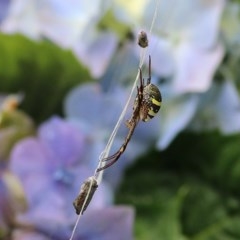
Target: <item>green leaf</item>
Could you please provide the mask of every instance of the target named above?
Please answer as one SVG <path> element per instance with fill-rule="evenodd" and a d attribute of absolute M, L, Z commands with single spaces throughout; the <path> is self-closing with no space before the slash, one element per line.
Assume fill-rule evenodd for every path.
<path fill-rule="evenodd" d="M 0 111 L 0 162 L 2 161 L 6 161 L 8 158 L 12 148 L 16 142 L 25 137 L 35 134 L 35 130 L 34 125 L 31 118 L 23 112 L 18 110 L 13 110 L 9 111 L 5 110 L 1 110 L 3 111 Z"/>
<path fill-rule="evenodd" d="M 136 224 L 135 229 L 136 235 L 136 239 L 152 239 L 177 240 L 181 239 L 196 240 L 236 240 L 240 239 L 240 205 L 239 182 L 240 178 L 239 163 L 240 150 L 239 145 L 240 139 L 240 135 L 223 136 L 217 132 L 211 132 L 199 134 L 189 133 L 180 134 L 167 150 L 162 152 L 158 152 L 151 150 L 147 155 L 142 157 L 127 173 L 126 177 L 117 195 L 117 202 L 123 204 L 133 204 L 136 208 Z"/>
<path fill-rule="evenodd" d="M 121 41 L 124 41 L 126 37 L 130 32 L 130 27 L 121 22 L 117 19 L 112 11 L 107 11 L 106 13 L 99 22 L 99 24 L 98 25 L 100 29 L 106 29 L 111 31 L 115 33 Z"/>
<path fill-rule="evenodd" d="M 70 89 L 79 84 L 90 80 L 91 79 L 89 74 L 85 67 L 83 67 L 75 57 L 71 51 L 63 50 L 50 42 L 44 41 L 34 42 L 20 35 L 8 35 L 0 34 L 0 86 L 1 92 L 12 93 L 23 92 L 25 96 L 21 107 L 34 118 L 38 122 L 40 122 L 53 114 L 62 114 L 62 103 L 66 94 Z"/>

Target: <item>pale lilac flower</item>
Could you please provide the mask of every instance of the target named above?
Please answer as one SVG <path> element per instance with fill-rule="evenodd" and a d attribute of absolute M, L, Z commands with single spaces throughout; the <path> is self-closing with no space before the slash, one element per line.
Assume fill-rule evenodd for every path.
<path fill-rule="evenodd" d="M 76 43 L 73 47 L 73 51 L 78 59 L 89 68 L 91 73 L 93 77 L 97 78 L 102 76 L 106 70 L 111 60 L 113 54 L 116 50 L 118 42 L 117 36 L 114 33 L 105 31 L 98 31 L 94 29 L 89 29 Z"/>
<path fill-rule="evenodd" d="M 224 48 L 219 41 L 219 32 L 221 16 L 225 4 L 224 0 L 207 1 L 203 0 L 191 1 L 192 0 L 166 1 L 159 1 L 157 15 L 152 34 L 148 36 L 149 40 L 149 53 L 152 59 L 152 71 L 153 79 L 155 74 L 161 78 L 167 79 L 164 85 L 159 85 L 163 96 L 163 103 L 160 111 L 161 121 L 158 128 L 159 134 L 157 145 L 159 149 L 163 149 L 167 147 L 179 132 L 186 128 L 197 112 L 200 99 L 199 93 L 204 93 L 211 87 L 213 80 L 213 76 L 222 60 L 224 52 Z M 140 29 L 149 30 L 151 25 L 156 7 L 153 1 L 140 1 L 138 8 L 134 7 L 134 2 L 121 1 L 115 1 L 114 9 L 115 15 L 123 23 L 133 25 L 134 31 L 136 35 Z M 139 47 L 134 43 L 135 55 L 139 55 Z M 148 58 L 146 58 L 146 64 L 148 64 Z"/>
<path fill-rule="evenodd" d="M 0 0 L 0 25 L 1 23 L 6 16 L 7 16 L 10 2 L 10 0 Z"/>
<path fill-rule="evenodd" d="M 38 133 L 38 138 L 28 138 L 19 142 L 13 150 L 11 155 L 10 164 L 10 169 L 23 181 L 23 185 L 25 189 L 29 203 L 29 208 L 35 210 L 31 214 L 38 214 L 61 221 L 70 220 L 74 217 L 72 207 L 69 203 L 73 200 L 75 195 L 79 192 L 80 186 L 85 179 L 93 174 L 90 168 L 81 160 L 83 156 L 85 147 L 85 139 L 84 134 L 79 131 L 75 126 L 56 117 L 51 119 L 40 127 Z M 106 189 L 106 197 L 100 196 L 100 198 L 96 203 L 99 207 L 99 204 L 105 205 L 110 199 L 110 189 Z M 47 205 L 52 205 L 51 210 L 42 212 L 42 208 Z M 97 199 L 99 193 L 104 193 L 101 190 L 96 193 Z M 105 188 L 103 183 L 101 188 Z M 41 192 L 45 192 L 44 196 Z M 64 198 L 61 197 L 64 193 Z M 56 188 L 58 191 L 53 190 Z"/>
<path fill-rule="evenodd" d="M 96 210 L 88 211 L 88 214 L 83 215 L 80 221 L 77 229 L 74 236 L 74 239 L 86 239 L 93 240 L 97 239 L 112 240 L 112 239 L 119 240 L 133 240 L 133 226 L 134 212 L 132 208 L 128 207 L 121 206 L 119 207 L 112 207 L 101 209 Z M 45 221 L 41 221 L 41 219 L 35 218 L 36 219 L 31 219 L 31 223 L 37 226 L 36 232 L 32 232 L 21 230 L 15 230 L 13 236 L 13 240 L 53 240 L 51 239 L 62 240 L 69 239 L 72 229 L 65 225 L 62 226 L 53 222 L 50 222 L 45 219 Z"/>
<path fill-rule="evenodd" d="M 164 100 L 160 115 L 161 123 L 158 128 L 159 136 L 157 142 L 157 148 L 162 149 L 167 148 L 172 141 L 177 135 L 179 133 L 188 126 L 189 123 L 192 119 L 196 113 L 199 101 L 199 97 L 195 94 L 188 94 L 180 95 L 177 97 L 169 90 L 165 90 L 163 87 L 163 92 Z"/>
<path fill-rule="evenodd" d="M 18 143 L 14 148 L 12 152 L 9 166 L 11 171 L 19 177 L 24 189 L 28 203 L 28 208 L 25 213 L 17 216 L 17 221 L 24 225 L 29 224 L 34 226 L 34 233 L 30 233 L 21 227 L 14 232 L 14 239 L 65 239 L 69 237 L 76 219 L 76 215 L 72 203 L 79 191 L 81 185 L 84 180 L 93 174 L 91 168 L 82 161 L 86 146 L 85 138 L 85 134 L 80 132 L 78 128 L 74 125 L 57 117 L 54 117 L 40 126 L 37 137 L 26 138 Z M 124 236 L 128 239 L 132 239 L 132 234 L 133 212 L 131 208 L 125 207 L 110 207 L 112 200 L 112 191 L 106 183 L 102 181 L 81 221 L 82 227 L 79 227 L 76 233 L 77 238 L 86 237 L 96 239 L 109 239 L 119 231 L 115 226 L 119 225 L 126 232 Z M 96 216 L 101 216 L 101 218 L 96 218 Z M 103 219 L 105 224 L 103 225 Z"/>
<path fill-rule="evenodd" d="M 85 84 L 87 85 L 82 85 L 74 89 L 70 92 L 65 101 L 65 113 L 67 118 L 79 126 L 86 136 L 88 142 L 83 160 L 85 162 L 91 163 L 91 167 L 94 169 L 97 167 L 99 156 L 104 149 L 114 127 L 127 100 L 128 92 L 123 88 L 118 85 L 111 87 L 105 92 L 99 84 Z M 140 122 L 136 129 L 132 138 L 126 150 L 117 163 L 112 166 L 111 169 L 107 169 L 104 175 L 108 180 L 109 184 L 115 187 L 119 184 L 124 169 L 136 159 L 136 157 L 144 153 L 152 144 L 156 138 L 156 130 L 158 122 L 157 118 L 148 123 L 144 123 Z M 123 121 L 123 123 L 115 139 L 111 150 L 110 155 L 116 152 L 123 143 L 126 136 L 127 136 L 128 130 Z M 125 119 L 127 120 L 132 111 L 132 103 Z M 146 129 L 146 124 L 148 125 Z"/>
<path fill-rule="evenodd" d="M 118 40 L 115 34 L 107 31 L 100 31 L 98 28 L 98 23 L 100 19 L 105 13 L 108 8 L 108 4 L 104 1 L 99 0 L 89 1 L 85 0 L 81 1 L 75 0 L 68 1 L 60 0 L 45 0 L 40 2 L 35 0 L 31 1 L 27 0 L 12 0 L 9 13 L 4 22 L 2 23 L 1 30 L 6 33 L 13 33 L 18 32 L 23 34 L 32 39 L 38 40 L 44 37 L 50 40 L 63 48 L 67 48 L 72 50 L 80 61 L 87 66 L 94 77 L 100 77 L 105 71 L 118 44 Z"/>
<path fill-rule="evenodd" d="M 198 108 L 199 108 L 198 112 L 195 116 L 189 128 L 196 131 L 205 130 L 219 129 L 224 134 L 233 134 L 240 131 L 240 98 L 238 93 L 232 81 L 225 81 L 227 82 L 218 83 L 214 84 L 210 90 L 202 97 Z"/>
<path fill-rule="evenodd" d="M 47 37 L 53 41 L 64 47 L 68 47 L 77 41 L 78 37 L 83 34 L 87 25 L 92 21 L 96 22 L 96 20 L 100 15 L 99 11 L 101 0 L 87 1 L 83 1 L 71 0 L 67 2 L 60 0 L 59 1 L 53 0 L 44 0 L 40 2 L 35 0 L 31 1 L 27 0 L 14 0 L 11 2 L 9 15 L 3 24 L 2 29 L 5 33 L 20 32 L 34 39 L 38 39 L 42 36 Z"/>
<path fill-rule="evenodd" d="M 161 1 L 159 8 L 157 23 L 155 25 L 154 34 L 168 43 L 157 45 L 156 40 L 150 45 L 150 52 L 153 52 L 152 56 L 154 64 L 152 68 L 157 70 L 158 66 L 155 64 L 165 62 L 165 66 L 169 60 L 173 70 L 168 76 L 172 76 L 171 87 L 177 94 L 182 94 L 190 92 L 204 92 L 210 88 L 212 81 L 213 75 L 222 59 L 224 51 L 223 47 L 219 42 L 219 27 L 221 15 L 224 5 L 224 0 L 218 0 L 210 2 L 207 2 L 203 0 L 193 1 L 190 0 L 186 1 L 179 0 L 181 1 Z M 162 54 L 161 46 L 165 47 L 167 45 L 170 58 Z M 162 27 L 165 33 L 164 37 L 156 33 L 161 31 L 160 27 Z M 168 11 L 173 5 L 175 6 L 171 11 Z M 169 16 L 163 14 L 169 12 Z M 155 48 L 160 51 L 155 51 Z"/>

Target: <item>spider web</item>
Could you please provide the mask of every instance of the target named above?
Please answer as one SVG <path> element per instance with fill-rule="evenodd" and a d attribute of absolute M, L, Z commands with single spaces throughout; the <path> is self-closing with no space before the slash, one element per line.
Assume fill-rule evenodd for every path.
<path fill-rule="evenodd" d="M 113 143 L 115 139 L 117 133 L 122 123 L 128 109 L 135 90 L 136 88 L 139 77 L 140 71 L 138 70 L 135 80 L 131 89 L 130 94 L 127 101 L 113 130 L 106 145 L 106 146 L 102 152 L 99 157 L 99 162 L 93 177 L 95 178 L 99 186 L 100 182 L 101 183 L 104 171 L 104 170 L 97 172 L 97 168 L 104 166 L 105 162 L 102 160 L 107 157 L 108 157 Z M 74 235 L 76 231 L 77 226 L 81 218 L 83 210 L 85 207 L 91 194 L 92 182 L 87 193 L 86 198 L 82 206 L 82 210 L 81 210 L 79 215 L 78 216 L 72 232 L 71 236 L 69 240 L 73 240 Z M 155 5 L 154 12 L 149 30 L 147 33 L 150 36 L 152 32 L 157 18 L 159 7 L 160 1 L 162 0 L 155 0 Z M 148 48 L 148 47 L 144 48 L 140 48 L 140 57 L 138 69 L 142 68 L 144 62 L 147 54 Z M 165 20 L 167 20 L 166 17 Z"/>

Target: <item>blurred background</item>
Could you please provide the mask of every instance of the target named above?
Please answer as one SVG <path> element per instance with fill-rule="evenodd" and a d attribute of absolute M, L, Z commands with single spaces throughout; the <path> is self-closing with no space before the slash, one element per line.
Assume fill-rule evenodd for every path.
<path fill-rule="evenodd" d="M 138 71 L 139 61 L 145 55 L 142 71 L 146 80 L 148 76 L 148 55 L 152 56 L 151 81 L 160 89 L 163 100 L 161 110 L 151 121 L 139 123 L 126 150 L 117 163 L 105 170 L 103 180 L 79 223 L 73 239 L 156 240 L 240 240 L 240 76 L 240 1 L 208 0 L 106 0 L 66 0 L 0 0 L 0 239 L 9 240 L 33 240 L 69 239 L 77 218 L 72 203 L 85 179 L 93 175 L 98 163 L 99 156 L 103 150 L 127 100 Z M 123 122 L 114 141 L 110 154 L 118 150 L 127 135 L 128 130 Z M 143 30 L 147 33 L 149 46 L 143 50 L 137 43 L 138 33 Z M 124 120 L 128 119 L 132 112 L 133 98 Z"/>

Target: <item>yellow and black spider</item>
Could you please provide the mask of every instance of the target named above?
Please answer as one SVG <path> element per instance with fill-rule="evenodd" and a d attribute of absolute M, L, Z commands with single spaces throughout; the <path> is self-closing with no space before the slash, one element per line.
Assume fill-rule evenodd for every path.
<path fill-rule="evenodd" d="M 109 167 L 115 163 L 119 158 L 125 150 L 140 119 L 145 122 L 146 122 L 153 118 L 157 113 L 161 107 L 162 99 L 161 94 L 157 86 L 151 83 L 151 58 L 149 55 L 149 74 L 146 85 L 144 85 L 144 80 L 142 76 L 142 71 L 140 67 L 139 74 L 140 86 L 137 86 L 137 95 L 134 102 L 133 111 L 132 115 L 130 119 L 125 122 L 129 130 L 128 134 L 124 142 L 117 152 L 112 155 L 108 157 L 103 159 L 102 161 L 111 161 L 107 163 L 102 167 L 98 168 L 97 171 L 98 172 Z"/>

